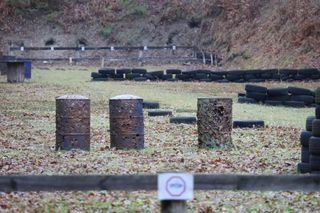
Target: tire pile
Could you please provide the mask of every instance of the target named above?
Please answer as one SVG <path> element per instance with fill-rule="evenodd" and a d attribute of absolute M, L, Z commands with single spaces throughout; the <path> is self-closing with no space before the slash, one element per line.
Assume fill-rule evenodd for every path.
<path fill-rule="evenodd" d="M 301 153 L 301 162 L 297 164 L 297 169 L 299 173 L 315 173 L 320 174 L 320 87 L 315 92 L 315 101 L 316 103 L 315 116 L 308 116 L 306 120 L 306 130 L 303 130 L 300 135 Z"/>
<path fill-rule="evenodd" d="M 222 71 L 215 71 L 200 69 L 188 71 L 182 71 L 179 69 L 171 69 L 149 72 L 145 69 L 137 68 L 104 68 L 91 73 L 92 81 L 105 81 L 109 80 L 120 81 L 126 80 L 141 81 L 186 81 L 221 82 L 219 83 L 236 82 L 242 83 L 245 82 L 252 82 L 275 81 L 288 81 L 311 80 L 316 80 L 320 79 L 320 70 L 315 68 L 301 69 L 286 69 L 246 70 Z"/>
<path fill-rule="evenodd" d="M 148 111 L 148 116 L 152 117 L 161 116 L 169 116 L 170 118 L 170 123 L 179 124 L 193 124 L 197 122 L 196 117 L 188 116 L 182 116 L 172 117 L 172 111 L 166 110 L 154 110 L 152 111 Z M 159 102 L 151 101 L 144 101 L 143 104 L 143 108 L 146 109 L 158 109 L 160 108 L 160 104 Z"/>
<path fill-rule="evenodd" d="M 238 103 L 262 103 L 267 105 L 276 106 L 281 105 L 291 107 L 298 107 L 313 106 L 315 103 L 315 92 L 311 90 L 303 88 L 298 87 L 278 88 L 271 88 L 269 89 L 265 87 L 251 84 L 247 84 L 245 87 L 246 93 L 238 93 Z"/>

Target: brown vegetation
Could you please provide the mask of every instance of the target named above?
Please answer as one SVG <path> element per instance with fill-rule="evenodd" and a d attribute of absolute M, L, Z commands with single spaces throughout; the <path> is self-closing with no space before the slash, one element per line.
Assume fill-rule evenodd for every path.
<path fill-rule="evenodd" d="M 22 17 L 27 20 L 34 14 L 63 28 L 65 32 L 69 32 L 75 25 L 84 23 L 97 26 L 96 31 L 109 42 L 116 38 L 127 39 L 140 36 L 138 30 L 124 32 L 122 27 L 131 21 L 135 25 L 145 26 L 152 25 L 156 27 L 148 31 L 157 30 L 158 26 L 163 26 L 166 31 L 177 31 L 182 33 L 194 40 L 193 44 L 199 47 L 219 52 L 228 66 L 247 67 L 254 66 L 264 67 L 271 64 L 275 66 L 318 66 L 320 55 L 320 2 L 316 0 L 287 0 L 283 1 L 273 0 L 242 0 L 238 1 L 228 0 L 198 1 L 179 0 L 151 1 L 140 0 L 136 1 L 130 0 L 108 1 L 99 0 L 85 1 L 59 1 L 59 5 L 56 0 L 8 0 L 0 2 L 0 10 L 5 12 L 0 14 L 0 24 L 2 31 L 10 31 L 14 25 L 12 17 Z M 191 28 L 189 33 L 177 28 L 178 23 L 195 22 L 188 26 L 199 28 L 195 38 Z M 181 39 L 180 44 L 186 44 L 191 42 Z M 152 40 L 161 40 L 162 33 L 154 33 L 161 37 Z M 133 43 L 126 41 L 120 41 L 124 43 Z M 131 36 L 122 36 L 129 33 Z"/>

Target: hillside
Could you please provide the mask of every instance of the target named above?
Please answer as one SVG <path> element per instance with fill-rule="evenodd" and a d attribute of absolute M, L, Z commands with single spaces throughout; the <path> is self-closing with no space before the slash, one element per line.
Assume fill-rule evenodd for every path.
<path fill-rule="evenodd" d="M 43 46 L 53 44 L 59 46 L 74 46 L 81 42 L 90 46 L 113 45 L 193 45 L 205 50 L 217 52 L 223 59 L 222 65 L 227 68 L 274 67 L 320 67 L 320 0 L 288 0 L 284 1 L 272 0 L 243 0 L 239 1 L 225 0 L 200 1 L 180 0 L 165 0 L 161 1 L 149 0 L 119 0 L 115 1 L 94 0 L 90 1 L 78 0 L 1 0 L 0 5 L 0 49 L 5 53 L 10 43 L 17 45 L 23 44 L 27 46 Z"/>

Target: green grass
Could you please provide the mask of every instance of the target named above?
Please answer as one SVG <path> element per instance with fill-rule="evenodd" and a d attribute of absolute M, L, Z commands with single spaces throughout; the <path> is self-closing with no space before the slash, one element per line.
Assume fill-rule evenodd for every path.
<path fill-rule="evenodd" d="M 67 67 L 33 68 L 32 79 L 22 84 L 8 84 L 4 76 L 0 76 L 0 169 L 3 174 L 40 174 L 44 175 L 61 174 L 118 174 L 155 173 L 165 170 L 177 170 L 195 173 L 296 174 L 296 165 L 300 160 L 300 150 L 299 137 L 300 129 L 304 128 L 306 116 L 314 114 L 314 108 L 300 109 L 243 104 L 236 103 L 237 92 L 244 91 L 244 84 L 228 84 L 184 82 L 91 82 L 90 74 L 96 67 L 67 66 Z M 170 125 L 168 117 L 148 117 L 146 110 L 144 119 L 145 131 L 145 149 L 128 151 L 110 149 L 108 101 L 111 97 L 122 94 L 131 94 L 140 96 L 146 100 L 160 101 L 162 109 L 172 109 L 176 115 L 195 115 L 197 110 L 197 98 L 219 96 L 233 98 L 233 119 L 264 119 L 268 127 L 261 129 L 235 129 L 232 134 L 234 149 L 228 151 L 211 149 L 205 150 L 197 148 L 197 125 Z M 12 211 L 63 212 L 77 211 L 94 212 L 100 211 L 115 212 L 158 212 L 159 204 L 156 198 L 156 192 L 103 192 L 72 192 L 0 194 L 0 212 L 3 201 Z M 187 202 L 191 212 L 205 211 L 211 208 L 217 212 L 231 212 L 288 211 L 294 209 L 298 211 L 313 211 L 315 206 L 319 205 L 320 193 L 293 193 L 281 192 L 273 193 L 214 191 L 206 192 L 196 191 L 195 200 Z M 75 152 L 55 151 L 55 98 L 66 94 L 78 94 L 88 96 L 91 101 L 91 152 L 79 151 Z M 261 84 L 270 87 L 284 87 L 291 85 L 312 88 L 318 87 L 318 82 L 281 82 L 271 82 Z M 163 67 L 147 67 L 154 71 Z M 30 201 L 36 205 L 29 206 Z"/>

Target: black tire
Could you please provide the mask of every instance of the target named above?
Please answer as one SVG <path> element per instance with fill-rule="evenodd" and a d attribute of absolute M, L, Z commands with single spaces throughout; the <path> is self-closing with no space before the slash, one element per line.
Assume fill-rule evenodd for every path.
<path fill-rule="evenodd" d="M 148 73 L 150 74 L 156 78 L 158 79 L 162 79 L 163 74 L 164 76 L 164 71 L 153 71 Z"/>
<path fill-rule="evenodd" d="M 148 114 L 148 116 L 152 117 L 159 116 L 172 116 L 172 111 L 149 111 Z"/>
<path fill-rule="evenodd" d="M 319 70 L 316 68 L 306 68 L 304 69 L 300 69 L 298 70 L 298 74 L 300 74 L 308 78 L 309 77 L 313 76 L 311 75 L 315 75 L 319 74 Z"/>
<path fill-rule="evenodd" d="M 123 78 L 114 78 L 111 80 L 116 81 L 125 81 L 127 79 Z"/>
<path fill-rule="evenodd" d="M 298 163 L 297 168 L 297 172 L 303 174 L 309 173 L 311 172 L 311 168 L 309 163 Z"/>
<path fill-rule="evenodd" d="M 305 147 L 309 147 L 309 140 L 312 136 L 312 132 L 310 131 L 302 131 L 300 134 L 300 144 Z"/>
<path fill-rule="evenodd" d="M 309 143 L 309 150 L 310 154 L 319 155 L 320 155 L 320 137 L 316 137 L 312 136 L 311 138 L 310 136 Z"/>
<path fill-rule="evenodd" d="M 290 101 L 290 96 L 289 95 L 286 95 L 282 96 L 272 96 L 274 97 L 267 96 L 267 100 L 278 101 L 283 101 L 281 102 L 286 101 Z"/>
<path fill-rule="evenodd" d="M 197 80 L 206 79 L 208 78 L 208 74 L 202 73 L 196 73 L 195 77 L 193 77 Z"/>
<path fill-rule="evenodd" d="M 142 74 L 142 75 L 147 73 L 147 70 L 146 69 L 138 68 L 134 68 L 130 71 L 133 73 L 135 73 Z"/>
<path fill-rule="evenodd" d="M 305 163 L 309 163 L 309 155 L 310 157 L 309 147 L 303 147 L 302 145 L 301 150 L 301 162 Z"/>
<path fill-rule="evenodd" d="M 181 124 L 195 124 L 197 121 L 196 117 L 173 117 L 171 118 L 170 119 L 170 123 Z"/>
<path fill-rule="evenodd" d="M 98 78 L 93 78 L 92 81 L 106 81 L 109 79 L 104 77 L 100 77 Z"/>
<path fill-rule="evenodd" d="M 268 69 L 264 70 L 261 70 L 261 78 L 266 80 L 270 80 L 273 79 L 273 75 L 278 73 L 278 70 L 276 69 Z"/>
<path fill-rule="evenodd" d="M 176 77 L 176 79 L 180 80 L 185 81 L 189 80 L 191 78 L 187 75 L 183 74 L 177 74 Z"/>
<path fill-rule="evenodd" d="M 115 69 L 111 68 L 102 68 L 101 70 L 100 68 L 98 72 L 103 75 L 114 75 L 115 73 Z"/>
<path fill-rule="evenodd" d="M 320 119 L 314 119 L 312 123 L 312 135 L 315 137 L 320 137 Z"/>
<path fill-rule="evenodd" d="M 159 102 L 149 101 L 143 101 L 143 108 L 148 109 L 156 109 L 160 108 L 160 104 Z"/>
<path fill-rule="evenodd" d="M 233 122 L 233 128 L 255 128 L 264 127 L 265 125 L 263 120 L 236 120 L 234 121 Z"/>
<path fill-rule="evenodd" d="M 135 81 L 139 81 L 139 82 L 143 81 L 147 81 L 148 79 L 145 77 L 136 77 L 132 79 Z"/>
<path fill-rule="evenodd" d="M 316 155 L 310 154 L 309 161 L 311 167 L 311 171 L 319 171 L 320 169 L 320 155 Z"/>
<path fill-rule="evenodd" d="M 303 95 L 293 95 L 292 97 L 291 95 L 291 100 L 294 101 L 298 101 L 303 102 L 306 104 L 304 105 L 309 105 L 313 104 L 315 99 L 314 98 L 313 96 Z"/>
<path fill-rule="evenodd" d="M 180 74 L 183 72 L 181 70 L 177 69 L 167 69 L 166 72 L 166 74 Z"/>
<path fill-rule="evenodd" d="M 123 78 L 124 80 L 124 75 L 122 74 L 116 74 L 112 76 L 112 78 L 116 79 L 120 79 Z"/>
<path fill-rule="evenodd" d="M 92 72 L 91 75 L 92 78 L 100 78 L 103 76 L 101 74 L 96 72 Z"/>
<path fill-rule="evenodd" d="M 256 79 L 264 80 L 261 76 L 262 72 L 263 74 L 262 70 L 243 70 L 243 74 L 244 72 L 243 76 L 246 81 L 250 81 Z"/>
<path fill-rule="evenodd" d="M 296 101 L 284 101 L 283 104 L 284 106 L 296 108 L 301 108 L 305 107 L 305 103 L 304 102 Z"/>
<path fill-rule="evenodd" d="M 282 80 L 285 80 L 294 79 L 297 74 L 298 74 L 298 70 L 292 69 L 279 69 L 279 73 L 281 77 Z"/>
<path fill-rule="evenodd" d="M 239 97 L 238 99 L 238 103 L 244 103 L 251 104 L 255 104 L 258 102 L 254 99 L 245 97 Z"/>
<path fill-rule="evenodd" d="M 133 80 L 135 78 L 141 77 L 141 74 L 135 73 L 127 73 L 129 74 L 125 74 L 125 78 L 129 80 Z"/>
<path fill-rule="evenodd" d="M 265 87 L 252 84 L 246 84 L 245 86 L 245 90 L 248 92 L 258 93 L 262 93 L 266 94 L 267 92 L 267 88 Z"/>
<path fill-rule="evenodd" d="M 165 81 L 173 78 L 173 75 L 171 74 L 167 74 L 165 75 L 164 75 L 160 78 Z"/>
<path fill-rule="evenodd" d="M 225 78 L 230 81 L 234 81 L 233 82 L 235 81 L 244 80 L 244 71 L 239 71 L 235 70 L 237 71 L 229 71 L 226 73 L 226 77 Z"/>
<path fill-rule="evenodd" d="M 265 80 L 263 79 L 251 79 L 247 81 L 253 83 L 258 83 L 265 82 Z"/>
<path fill-rule="evenodd" d="M 316 119 L 320 119 L 320 105 L 316 105 L 315 109 L 315 113 Z"/>
<path fill-rule="evenodd" d="M 267 101 L 263 102 L 267 105 L 272 106 L 279 106 L 283 105 L 283 102 L 281 101 L 265 100 Z"/>
<path fill-rule="evenodd" d="M 157 78 L 149 73 L 147 73 L 143 76 L 146 77 L 148 80 L 153 81 L 157 80 Z"/>
<path fill-rule="evenodd" d="M 223 73 L 211 73 L 210 75 L 209 73 L 209 78 L 213 81 L 223 80 L 224 78 Z"/>
<path fill-rule="evenodd" d="M 315 91 L 315 103 L 320 105 L 320 87 L 318 87 Z"/>
<path fill-rule="evenodd" d="M 269 97 L 282 96 L 288 96 L 288 89 L 286 88 L 271 88 L 267 90 L 267 93 Z"/>
<path fill-rule="evenodd" d="M 124 68 L 120 69 L 117 69 L 116 72 L 118 74 L 127 74 L 131 73 L 131 69 L 129 68 Z"/>
<path fill-rule="evenodd" d="M 263 102 L 265 101 L 267 96 L 266 95 L 265 93 L 251 92 L 247 92 L 246 97 L 254 99 L 258 101 L 262 101 Z"/>
<path fill-rule="evenodd" d="M 212 80 L 208 78 L 203 78 L 205 79 L 199 79 L 199 82 L 211 82 Z"/>
<path fill-rule="evenodd" d="M 308 131 L 312 132 L 312 123 L 315 118 L 316 120 L 315 116 L 308 116 L 306 120 L 306 131 Z"/>
<path fill-rule="evenodd" d="M 245 97 L 247 95 L 244 93 L 238 93 L 238 97 Z"/>
<path fill-rule="evenodd" d="M 308 89 L 299 87 L 288 87 L 288 92 L 293 95 L 302 95 L 313 96 L 315 95 L 314 92 Z"/>

